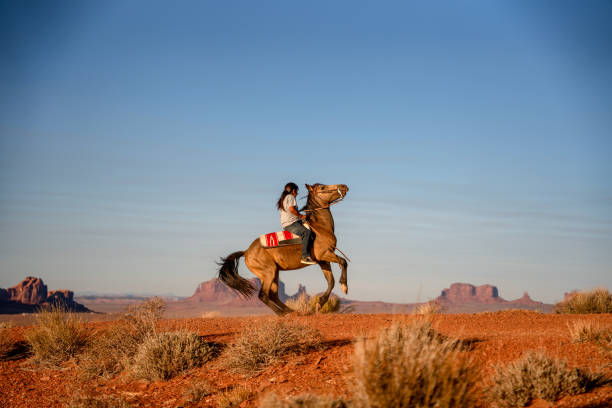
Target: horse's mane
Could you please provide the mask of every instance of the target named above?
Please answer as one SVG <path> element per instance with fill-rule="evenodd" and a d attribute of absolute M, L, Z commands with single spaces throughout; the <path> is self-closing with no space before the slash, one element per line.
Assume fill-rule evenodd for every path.
<path fill-rule="evenodd" d="M 313 197 L 312 193 L 313 192 L 309 191 L 307 197 L 306 204 L 299 210 L 301 211 L 305 211 L 303 210 L 308 209 L 309 205 L 310 204 Z M 323 185 L 320 183 L 316 183 L 310 186 L 314 188 L 313 189 L 320 185 Z"/>

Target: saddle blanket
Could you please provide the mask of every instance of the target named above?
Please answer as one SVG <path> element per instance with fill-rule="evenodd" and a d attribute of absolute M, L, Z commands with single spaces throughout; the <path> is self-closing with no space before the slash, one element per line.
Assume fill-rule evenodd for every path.
<path fill-rule="evenodd" d="M 301 245 L 302 241 L 301 237 L 288 231 L 279 231 L 262 235 L 259 237 L 262 247 L 267 248 L 272 248 L 282 246 L 299 244 Z"/>

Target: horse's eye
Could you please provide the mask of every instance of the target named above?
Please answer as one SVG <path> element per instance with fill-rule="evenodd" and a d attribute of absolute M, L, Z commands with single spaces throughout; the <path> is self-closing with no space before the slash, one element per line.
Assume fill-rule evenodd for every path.
<path fill-rule="evenodd" d="M 326 187 L 325 185 L 321 185 L 321 187 L 319 187 L 323 190 L 327 188 Z"/>

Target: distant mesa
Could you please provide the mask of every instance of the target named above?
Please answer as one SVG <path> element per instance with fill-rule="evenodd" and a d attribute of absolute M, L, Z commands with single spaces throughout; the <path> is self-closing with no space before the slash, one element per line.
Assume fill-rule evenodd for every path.
<path fill-rule="evenodd" d="M 531 299 L 526 291 L 521 298 L 508 301 L 499 296 L 499 291 L 496 286 L 485 284 L 487 285 L 476 286 L 466 283 L 452 283 L 450 287 L 443 290 L 440 295 L 434 301 L 438 302 L 449 312 L 461 312 L 466 313 L 478 311 L 491 311 L 507 309 L 511 308 L 537 310 L 544 312 L 552 312 L 552 306 Z"/>
<path fill-rule="evenodd" d="M 216 278 L 200 283 L 192 296 L 181 300 L 181 302 L 192 303 L 205 303 L 222 306 L 264 306 L 256 295 L 261 287 L 261 281 L 257 278 L 251 278 L 249 281 L 255 289 L 255 295 L 248 299 L 243 297 Z M 302 291 L 305 292 L 305 288 L 301 284 L 296 295 L 288 296 L 285 291 L 285 284 L 279 280 L 278 294 L 281 301 L 285 301 L 290 298 L 297 298 Z"/>
<path fill-rule="evenodd" d="M 6 289 L 0 288 L 0 314 L 19 313 L 31 313 L 42 307 L 56 304 L 63 305 L 71 311 L 80 312 L 87 312 L 91 311 L 81 304 L 74 301 L 74 293 L 69 290 L 56 290 L 48 291 L 46 286 L 41 278 L 28 277 L 15 286 Z"/>

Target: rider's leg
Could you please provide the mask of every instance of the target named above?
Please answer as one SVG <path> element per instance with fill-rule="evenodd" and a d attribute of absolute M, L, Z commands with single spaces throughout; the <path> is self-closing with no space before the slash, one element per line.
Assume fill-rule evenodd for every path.
<path fill-rule="evenodd" d="M 303 226 L 300 222 L 296 222 L 284 228 L 286 230 L 300 236 L 302 239 L 302 260 L 310 256 L 309 249 L 309 245 L 311 237 L 311 231 Z"/>

